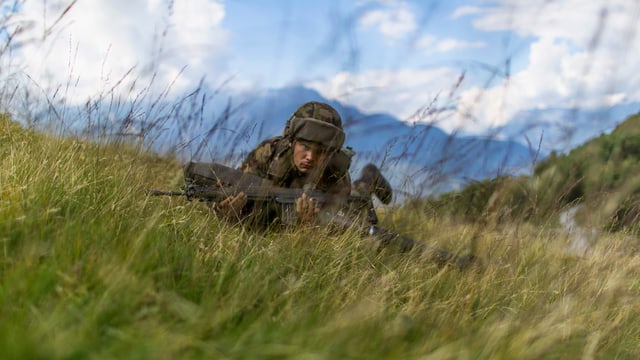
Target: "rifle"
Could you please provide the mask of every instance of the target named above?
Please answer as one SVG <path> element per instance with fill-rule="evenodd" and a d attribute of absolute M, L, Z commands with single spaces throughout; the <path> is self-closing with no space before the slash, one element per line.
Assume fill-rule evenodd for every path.
<path fill-rule="evenodd" d="M 303 193 L 320 205 L 319 222 L 336 228 L 342 231 L 352 228 L 358 229 L 361 235 L 371 237 L 380 241 L 379 251 L 387 247 L 397 247 L 402 253 L 414 250 L 430 254 L 431 259 L 440 266 L 452 264 L 463 270 L 476 260 L 475 255 L 458 256 L 442 249 L 421 243 L 409 237 L 378 227 L 378 220 L 371 194 L 361 195 L 338 196 L 312 189 L 288 189 L 274 186 L 269 180 L 231 168 L 218 163 L 191 162 L 184 166 L 185 184 L 180 191 L 147 190 L 146 194 L 152 196 L 184 196 L 190 201 L 218 202 L 243 191 L 250 201 L 277 204 L 280 209 L 279 220 L 284 225 L 293 225 L 297 224 L 296 201 Z"/>

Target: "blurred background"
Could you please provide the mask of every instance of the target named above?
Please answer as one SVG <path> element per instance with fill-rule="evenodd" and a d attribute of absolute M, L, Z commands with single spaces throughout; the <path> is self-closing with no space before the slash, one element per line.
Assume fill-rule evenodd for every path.
<path fill-rule="evenodd" d="M 627 117 L 640 111 L 640 77 L 635 65 L 640 53 L 638 32 L 640 1 L 631 0 L 584 1 L 570 0 L 548 1 L 433 1 L 411 0 L 315 1 L 197 0 L 77 1 L 0 0 L 0 110 L 26 126 L 94 140 L 131 142 L 180 159 L 223 162 L 234 167 L 259 140 L 280 134 L 288 117 L 301 103 L 312 100 L 328 102 L 341 112 L 347 136 L 346 144 L 355 150 L 353 173 L 370 161 L 380 167 L 402 198 L 427 196 L 461 188 L 469 183 L 504 175 L 532 174 L 537 164 L 551 155 L 564 154 L 591 139 L 610 132 Z"/>

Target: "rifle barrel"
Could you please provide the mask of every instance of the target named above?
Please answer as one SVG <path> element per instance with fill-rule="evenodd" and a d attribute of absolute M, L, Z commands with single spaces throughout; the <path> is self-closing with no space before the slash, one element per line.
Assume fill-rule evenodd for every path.
<path fill-rule="evenodd" d="M 146 189 L 145 194 L 149 196 L 181 196 L 185 195 L 185 191 L 174 191 L 154 190 L 147 190 Z"/>

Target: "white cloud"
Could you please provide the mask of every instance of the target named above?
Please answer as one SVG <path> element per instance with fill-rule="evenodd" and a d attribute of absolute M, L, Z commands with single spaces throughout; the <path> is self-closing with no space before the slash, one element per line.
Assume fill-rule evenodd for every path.
<path fill-rule="evenodd" d="M 640 38 L 637 34 L 640 17 L 640 2 L 625 0 L 605 0 L 584 2 L 579 0 L 568 0 L 539 3 L 539 2 L 524 1 L 500 0 L 496 6 L 486 9 L 473 23 L 476 28 L 483 31 L 514 31 L 520 35 L 540 39 L 546 38 L 568 42 L 574 47 L 573 51 L 588 51 L 595 50 L 603 52 L 607 55 L 636 51 L 640 45 Z"/>
<path fill-rule="evenodd" d="M 468 41 L 464 41 L 455 39 L 444 39 L 436 43 L 435 50 L 439 52 L 447 52 L 451 51 L 468 49 L 473 48 L 482 48 L 486 46 L 485 42 L 479 41 L 472 42 Z"/>
<path fill-rule="evenodd" d="M 429 49 L 433 48 L 437 41 L 437 37 L 433 35 L 427 34 L 418 38 L 413 46 L 417 49 Z"/>
<path fill-rule="evenodd" d="M 547 3 L 543 6 L 535 2 L 525 1 L 521 2 L 503 1 L 500 5 L 481 12 L 476 8 L 461 8 L 454 12 L 454 18 L 465 15 L 482 14 L 474 23 L 482 31 L 513 30 L 524 36 L 534 37 L 529 49 L 529 61 L 526 68 L 490 88 L 477 87 L 462 88 L 457 98 L 458 110 L 455 115 L 446 118 L 438 124 L 447 131 L 462 130 L 473 133 L 481 133 L 506 124 L 520 112 L 535 109 L 567 108 L 595 109 L 617 105 L 631 101 L 640 102 L 640 78 L 633 59 L 640 57 L 640 37 L 637 33 L 640 4 L 621 1 L 586 4 L 578 1 L 568 0 Z M 416 45 L 442 51 L 454 49 L 457 45 L 455 41 L 440 41 L 432 36 L 425 36 L 418 41 Z"/>
<path fill-rule="evenodd" d="M 591 1 L 569 0 L 543 2 L 515 0 L 500 0 L 495 2 L 495 6 L 486 9 L 474 23 L 477 28 L 486 31 L 499 31 L 506 30 L 513 31 L 523 36 L 549 37 L 566 39 L 580 45 L 586 45 L 592 36 L 602 15 L 602 11 L 616 9 L 616 3 L 630 3 L 624 0 Z"/>
<path fill-rule="evenodd" d="M 605 104 L 609 106 L 614 106 L 623 103 L 627 101 L 627 97 L 628 95 L 624 93 L 614 93 L 607 95 L 605 98 Z"/>
<path fill-rule="evenodd" d="M 530 37 L 528 62 L 523 69 L 489 87 L 471 86 L 465 83 L 450 96 L 449 91 L 458 79 L 459 71 L 449 68 L 413 70 L 368 70 L 358 74 L 342 73 L 325 82 L 316 82 L 309 84 L 325 96 L 355 105 L 365 112 L 389 112 L 406 121 L 434 121 L 442 128 L 448 131 L 460 130 L 479 134 L 508 123 L 520 112 L 534 109 L 571 108 L 594 109 L 640 100 L 640 75 L 633 60 L 640 57 L 640 36 L 638 27 L 640 12 L 640 6 L 621 1 L 591 4 L 571 0 L 548 2 L 545 6 L 527 1 L 518 2 L 506 1 L 481 12 L 476 9 L 466 8 L 454 12 L 456 16 L 480 14 L 474 23 L 483 31 L 512 30 Z M 466 46 L 479 47 L 485 45 L 478 42 L 459 42 L 455 40 L 438 40 L 435 36 L 427 35 L 416 41 L 416 47 L 426 47 L 430 49 L 444 51 Z M 411 116 L 435 99 L 434 108 L 444 108 L 453 104 L 459 105 L 455 114 L 421 117 Z"/>
<path fill-rule="evenodd" d="M 468 128 L 462 113 L 474 114 L 481 128 L 490 128 L 504 125 L 521 111 L 534 109 L 571 108 L 575 106 L 579 108 L 593 109 L 604 106 L 612 106 L 612 100 L 628 99 L 618 92 L 612 93 L 609 89 L 610 84 L 607 74 L 611 71 L 606 64 L 598 65 L 597 69 L 592 69 L 596 74 L 590 76 L 583 73 L 591 59 L 583 53 L 571 53 L 568 46 L 542 39 L 531 46 L 530 66 L 525 70 L 516 74 L 506 82 L 489 89 L 473 88 L 463 92 L 460 101 L 460 107 L 464 110 L 456 120 L 452 127 Z"/>
<path fill-rule="evenodd" d="M 473 113 L 481 126 L 487 128 L 504 125 L 520 111 L 536 109 L 567 108 L 595 109 L 619 104 L 628 101 L 640 101 L 638 90 L 640 82 L 634 59 L 640 56 L 640 38 L 636 34 L 640 7 L 627 2 L 587 3 L 576 1 L 551 2 L 542 7 L 531 2 L 519 2 L 507 1 L 508 5 L 491 9 L 474 23 L 483 30 L 504 30 L 512 28 L 521 34 L 537 38 L 530 44 L 530 54 L 528 66 L 503 83 L 488 89 L 473 88 L 463 93 L 460 100 L 461 108 Z M 459 114 L 452 127 L 467 127 L 467 120 Z"/>
<path fill-rule="evenodd" d="M 482 12 L 482 9 L 478 7 L 474 6 L 461 6 L 454 11 L 451 16 L 452 19 L 456 19 L 465 16 L 470 15 L 474 15 Z"/>
<path fill-rule="evenodd" d="M 363 27 L 376 29 L 384 38 L 388 42 L 392 43 L 402 39 L 409 34 L 413 33 L 417 28 L 417 24 L 414 12 L 406 2 L 402 1 L 388 1 L 381 3 L 382 8 L 377 8 L 367 12 L 360 18 L 360 23 Z"/>
<path fill-rule="evenodd" d="M 85 1 L 79 0 L 53 29 L 49 36 L 43 37 L 44 33 L 60 15 L 68 2 L 56 1 L 26 1 L 15 19 L 22 24 L 30 24 L 29 30 L 22 34 L 21 40 L 28 41 L 14 55 L 20 59 L 23 72 L 32 78 L 43 88 L 54 88 L 68 83 L 72 84 L 66 101 L 82 102 L 112 88 L 124 77 L 125 81 L 117 86 L 126 93 L 133 82 L 144 88 L 153 76 L 158 87 L 163 89 L 181 73 L 181 68 L 188 67 L 177 79 L 172 89 L 177 92 L 183 91 L 197 83 L 202 76 L 211 71 L 212 65 L 218 65 L 217 70 L 224 70 L 225 62 L 224 48 L 230 35 L 220 26 L 225 14 L 223 5 L 220 1 L 196 0 L 171 2 L 160 0 L 137 1 L 121 0 L 99 1 Z"/>
<path fill-rule="evenodd" d="M 415 43 L 414 47 L 419 50 L 431 52 L 441 52 L 441 53 L 453 51 L 477 48 L 482 48 L 486 47 L 486 43 L 482 41 L 467 41 L 449 38 L 443 39 L 439 39 L 432 35 L 427 34 L 419 38 Z"/>
<path fill-rule="evenodd" d="M 319 81 L 311 82 L 306 85 L 320 92 L 323 96 L 356 106 L 366 113 L 380 112 L 393 114 L 406 121 L 427 121 L 436 122 L 440 120 L 430 116 L 425 118 L 422 114 L 416 114 L 430 105 L 436 108 L 444 107 L 451 100 L 449 90 L 458 80 L 460 73 L 448 68 L 433 68 L 429 69 L 407 70 L 371 70 L 356 74 L 345 72 L 341 72 L 327 81 Z"/>

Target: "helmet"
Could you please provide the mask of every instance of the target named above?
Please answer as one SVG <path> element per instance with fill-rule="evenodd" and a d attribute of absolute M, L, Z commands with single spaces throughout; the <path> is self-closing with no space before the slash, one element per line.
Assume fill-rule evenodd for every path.
<path fill-rule="evenodd" d="M 344 143 L 345 136 L 340 115 L 334 108 L 325 103 L 313 101 L 304 104 L 295 111 L 287 122 L 283 135 L 294 140 L 296 139 L 314 142 L 334 150 L 340 149 Z"/>
<path fill-rule="evenodd" d="M 293 116 L 301 118 L 311 118 L 325 122 L 335 126 L 342 129 L 342 121 L 340 116 L 336 109 L 325 103 L 315 101 L 311 101 L 304 104 L 297 109 L 293 114 Z"/>

